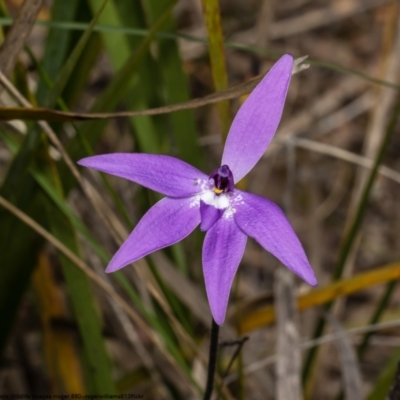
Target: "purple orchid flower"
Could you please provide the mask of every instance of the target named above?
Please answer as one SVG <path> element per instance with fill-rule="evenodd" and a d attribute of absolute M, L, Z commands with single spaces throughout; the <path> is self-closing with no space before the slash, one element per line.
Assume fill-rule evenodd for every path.
<path fill-rule="evenodd" d="M 224 322 L 232 282 L 244 252 L 248 235 L 253 238 L 287 267 L 311 285 L 317 285 L 316 278 L 303 249 L 289 222 L 279 207 L 267 199 L 236 189 L 234 183 L 240 181 L 254 166 L 263 155 L 276 131 L 281 117 L 293 67 L 293 57 L 285 54 L 277 62 L 249 96 L 238 112 L 229 131 L 222 158 L 221 166 L 208 176 L 186 163 L 173 157 L 163 155 L 118 153 L 94 156 L 82 159 L 77 164 L 128 179 L 167 196 L 154 205 L 143 217 L 109 263 L 106 272 L 114 272 L 157 250 L 171 245 L 185 238 L 200 224 L 200 229 L 207 232 L 204 240 L 202 259 L 206 290 L 213 318 L 219 326 Z"/>

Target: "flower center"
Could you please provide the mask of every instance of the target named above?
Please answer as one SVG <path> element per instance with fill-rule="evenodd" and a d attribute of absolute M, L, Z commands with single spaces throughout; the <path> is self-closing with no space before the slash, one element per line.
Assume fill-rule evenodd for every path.
<path fill-rule="evenodd" d="M 234 184 L 233 175 L 231 171 L 227 165 L 223 165 L 217 169 L 210 175 L 210 179 L 214 179 L 214 187 L 212 190 L 218 195 L 234 190 Z"/>

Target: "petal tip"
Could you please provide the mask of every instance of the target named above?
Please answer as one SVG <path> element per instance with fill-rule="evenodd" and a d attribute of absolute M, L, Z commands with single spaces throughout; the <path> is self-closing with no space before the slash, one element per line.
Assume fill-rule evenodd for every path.
<path fill-rule="evenodd" d="M 118 251 L 111 260 L 110 262 L 106 268 L 105 272 L 108 273 L 112 273 L 117 271 L 125 267 L 131 263 L 126 263 L 122 264 L 122 263 L 115 260 L 115 256 L 118 255 L 119 251 Z"/>
<path fill-rule="evenodd" d="M 313 271 L 310 265 L 310 271 L 306 274 L 302 275 L 298 275 L 308 284 L 314 287 L 318 285 L 318 282 Z"/>
<path fill-rule="evenodd" d="M 272 69 L 276 68 L 279 71 L 283 72 L 285 77 L 288 81 L 287 83 L 289 84 L 292 73 L 292 72 L 294 65 L 294 59 L 292 55 L 290 54 L 285 54 L 273 65 Z"/>
<path fill-rule="evenodd" d="M 315 276 L 311 279 L 308 279 L 308 283 L 312 286 L 314 287 L 318 286 L 318 282 Z"/>
<path fill-rule="evenodd" d="M 222 326 L 225 320 L 225 314 L 221 315 L 214 315 L 214 314 L 213 312 L 213 317 L 214 321 L 217 325 Z"/>
<path fill-rule="evenodd" d="M 105 273 L 112 273 L 118 270 L 119 268 L 114 266 L 108 265 L 106 269 L 105 268 Z"/>
<path fill-rule="evenodd" d="M 92 158 L 90 157 L 86 157 L 79 160 L 75 162 L 77 163 L 77 164 L 81 166 L 86 166 L 90 165 L 90 161 L 88 161 Z"/>
<path fill-rule="evenodd" d="M 293 56 L 289 53 L 284 54 L 281 58 L 281 60 L 285 60 L 289 61 L 289 60 L 293 61 Z"/>
<path fill-rule="evenodd" d="M 281 63 L 290 64 L 294 64 L 294 59 L 292 55 L 288 53 L 286 54 L 285 54 L 276 62 L 280 64 Z"/>
<path fill-rule="evenodd" d="M 227 304 L 224 305 L 214 299 L 215 300 L 210 300 L 210 297 L 209 299 L 209 303 L 213 320 L 214 320 L 217 325 L 222 326 L 225 320 L 227 308 Z"/>
<path fill-rule="evenodd" d="M 303 259 L 303 264 L 301 268 L 297 268 L 295 269 L 290 267 L 290 265 L 286 265 L 286 267 L 290 269 L 294 272 L 303 280 L 309 285 L 314 287 L 318 285 L 317 279 L 313 270 L 307 259 Z"/>
<path fill-rule="evenodd" d="M 254 166 L 259 160 L 267 149 L 279 125 L 281 118 L 290 81 L 293 69 L 294 61 L 293 56 L 289 54 L 284 54 L 275 63 L 250 94 L 247 99 L 240 108 L 233 121 L 226 140 L 221 164 L 228 165 L 233 174 L 235 182 L 240 181 Z"/>

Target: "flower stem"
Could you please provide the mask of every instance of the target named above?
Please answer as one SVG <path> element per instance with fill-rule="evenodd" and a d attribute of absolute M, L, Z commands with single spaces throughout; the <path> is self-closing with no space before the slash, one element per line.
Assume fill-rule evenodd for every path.
<path fill-rule="evenodd" d="M 219 327 L 212 318 L 211 332 L 210 339 L 209 355 L 209 359 L 207 379 L 207 383 L 205 392 L 203 400 L 210 400 L 212 394 L 214 381 L 217 357 L 218 347 Z"/>

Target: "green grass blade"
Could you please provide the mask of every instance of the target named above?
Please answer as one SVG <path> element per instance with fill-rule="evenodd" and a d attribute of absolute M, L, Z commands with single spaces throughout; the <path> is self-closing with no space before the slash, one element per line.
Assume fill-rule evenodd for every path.
<path fill-rule="evenodd" d="M 165 95 L 166 104 L 174 104 L 187 101 L 190 99 L 189 85 L 187 76 L 183 70 L 177 44 L 177 42 L 158 38 L 158 50 L 159 66 L 161 70 Z M 203 157 L 202 150 L 197 143 L 198 136 L 193 112 L 191 109 L 169 114 L 171 124 L 172 134 L 178 150 L 178 157 L 201 169 Z M 170 0 L 161 0 L 156 2 L 148 0 L 146 4 L 151 21 L 155 21 L 160 15 L 170 2 Z M 173 19 L 170 17 L 163 28 L 172 34 L 175 30 L 175 25 Z"/>
<path fill-rule="evenodd" d="M 96 394 L 115 393 L 114 385 L 111 379 L 110 363 L 106 354 L 103 340 L 101 336 L 101 326 L 94 306 L 89 284 L 87 277 L 80 270 L 76 269 L 72 262 L 61 255 L 60 260 L 62 265 L 84 345 L 86 362 L 90 367 L 89 386 Z M 23 238 L 29 234 L 13 219 L 4 218 L 1 229 L 6 229 L 8 233 L 1 236 L 10 240 L 1 240 L 0 247 L 7 246 L 7 248 L 1 249 L 4 258 L 13 268 L 0 269 L 0 275 L 2 274 L 1 284 L 6 285 L 1 291 L 0 306 L 0 315 L 2 315 L 2 306 L 7 305 L 6 313 L 14 312 L 23 293 L 19 288 L 26 289 L 34 263 L 35 257 L 30 254 L 36 254 L 38 245 L 34 233 L 25 242 Z M 47 222 L 43 220 L 43 215 L 47 215 L 53 234 L 73 251 L 78 252 L 74 232 L 69 223 L 54 204 L 50 203 L 41 193 L 33 197 L 38 198 L 36 209 L 31 215 L 36 220 L 43 225 Z M 36 183 L 32 189 L 26 188 L 21 194 L 22 199 L 32 199 L 32 193 L 38 193 Z M 48 190 L 50 185 L 36 168 L 32 166 L 29 171 L 35 171 L 34 176 L 39 177 L 39 183 L 45 182 Z M 9 140 L 5 141 L 13 151 L 17 151 L 17 147 Z M 52 195 L 54 199 L 57 191 L 53 184 Z M 2 335 L 6 335 L 8 327 L 4 325 Z M 25 260 L 27 256 L 31 257 L 31 261 Z M 29 197 L 25 191 L 29 189 Z M 19 259 L 23 260 L 20 267 Z M 58 204 L 61 202 L 58 194 Z M 12 321 L 11 317 L 6 321 Z"/>
<path fill-rule="evenodd" d="M 216 91 L 220 91 L 228 88 L 228 82 L 224 52 L 224 46 L 220 15 L 219 5 L 218 0 L 202 0 L 203 12 L 205 19 L 208 36 L 209 52 L 210 57 L 213 80 Z M 222 138 L 225 140 L 231 123 L 230 108 L 229 102 L 224 101 L 217 104 L 220 117 Z"/>
<path fill-rule="evenodd" d="M 400 358 L 400 348 L 397 348 L 394 352 L 378 377 L 374 386 L 367 397 L 367 400 L 379 400 L 386 399 L 393 382 Z"/>
<path fill-rule="evenodd" d="M 44 242 L 37 238 L 34 232 L 2 208 L 0 208 L 0 218 L 1 222 L 0 227 L 0 251 L 1 257 L 0 280 L 0 318 L 2 322 L 2 328 L 0 331 L 0 354 L 3 354 L 7 340 L 15 321 L 15 317 L 21 300 L 29 285 L 31 274 L 36 264 L 36 260 L 37 248 Z M 25 185 L 24 190 L 12 201 L 24 210 L 31 216 L 39 221 L 43 215 L 38 196 L 34 195 L 32 189 L 35 183 L 31 180 L 24 180 Z"/>
<path fill-rule="evenodd" d="M 102 395 L 106 393 L 116 394 L 116 390 L 113 382 L 111 378 L 111 364 L 105 348 L 105 344 L 102 335 L 102 325 L 96 309 L 93 296 L 88 279 L 84 272 L 79 269 L 65 256 L 60 254 L 59 257 L 73 309 L 75 318 L 78 324 L 80 335 L 82 340 L 85 358 L 87 364 L 90 372 L 87 377 L 89 383 L 89 387 L 94 394 Z M 46 208 L 51 230 L 55 237 L 75 253 L 79 254 L 74 231 L 66 218 L 61 215 L 58 209 L 49 203 Z"/>
<path fill-rule="evenodd" d="M 54 105 L 59 96 L 60 96 L 68 81 L 76 64 L 85 48 L 89 40 L 94 28 L 98 21 L 109 0 L 103 0 L 101 5 L 95 14 L 87 29 L 84 32 L 74 49 L 65 62 L 61 70 L 57 76 L 53 84 L 53 89 L 49 92 L 44 101 L 44 105 L 48 107 Z"/>
<path fill-rule="evenodd" d="M 132 301 L 139 309 L 153 327 L 160 335 L 163 339 L 168 349 L 179 365 L 185 373 L 190 381 L 194 384 L 201 394 L 201 389 L 193 378 L 190 367 L 182 355 L 181 350 L 170 334 L 163 325 L 162 320 L 153 313 L 148 310 L 143 303 L 138 295 L 121 272 L 116 272 L 114 276 L 126 293 L 131 299 Z"/>
<path fill-rule="evenodd" d="M 147 93 L 139 76 L 138 70 L 143 59 L 146 55 L 150 42 L 147 35 L 140 43 L 134 51 L 131 50 L 128 40 L 119 34 L 113 33 L 114 34 L 106 33 L 101 35 L 112 64 L 114 68 L 117 72 L 105 91 L 99 97 L 92 109 L 94 111 L 102 111 L 110 108 L 114 108 L 124 97 L 128 97 L 129 93 L 140 93 L 140 96 L 134 96 L 127 101 L 132 108 L 136 109 L 144 109 L 148 107 L 146 99 Z M 131 119 L 131 123 L 138 137 L 139 143 L 144 151 L 156 153 L 158 149 L 158 142 L 153 120 L 148 117 L 142 117 L 138 119 Z M 116 25 L 122 25 L 115 2 L 110 2 L 107 6 L 100 20 L 101 22 Z M 89 129 L 92 135 L 98 136 L 106 124 L 105 122 L 94 122 L 85 124 L 85 129 Z M 88 0 L 94 13 L 97 9 L 98 5 L 98 0 Z"/>
<path fill-rule="evenodd" d="M 357 76 L 361 78 L 376 84 L 392 88 L 396 90 L 400 90 L 400 85 L 377 78 L 369 76 L 368 74 L 335 64 L 309 58 L 306 63 L 344 74 Z M 271 56 L 277 58 L 284 54 L 279 51 L 266 49 L 236 42 L 227 41 L 223 43 L 225 47 L 266 56 Z M 99 32 L 116 32 L 134 36 L 139 36 L 143 37 L 148 35 L 148 29 L 143 29 L 119 26 L 105 25 L 102 24 L 95 27 L 94 31 Z M 66 30 L 78 30 L 82 31 L 88 28 L 88 23 L 54 21 L 37 21 L 36 24 L 57 29 Z M 203 43 L 207 43 L 207 38 L 190 35 L 186 34 L 166 32 L 161 31 L 156 34 L 156 37 L 173 40 L 182 39 L 195 42 Z M 10 26 L 14 20 L 4 17 L 0 19 L 0 26 Z"/>
<path fill-rule="evenodd" d="M 56 29 L 50 29 L 46 41 L 44 53 L 41 64 L 41 66 L 47 74 L 53 81 L 62 67 L 62 66 L 67 56 L 67 51 L 73 32 L 69 31 L 64 31 Z M 66 2 L 63 0 L 54 0 L 52 7 L 52 18 L 66 22 L 73 19 L 75 16 L 79 0 L 73 0 Z M 48 89 L 43 79 L 40 79 L 38 83 L 38 89 L 36 95 L 38 103 L 42 105 Z"/>
<path fill-rule="evenodd" d="M 30 229 L 9 213 L 1 208 L 0 213 L 0 237 L 0 249 L 2 260 L 2 268 L 0 268 L 0 317 L 3 322 L 0 338 L 0 351 L 3 351 L 10 330 L 19 304 L 30 280 L 30 276 L 35 264 L 37 248 L 42 242 Z M 18 154 L 14 157 L 0 189 L 0 194 L 32 217 L 39 221 L 43 221 L 43 211 L 40 207 L 40 200 L 38 196 L 36 183 L 29 175 L 28 169 L 32 162 L 33 152 L 37 145 L 38 138 L 29 134 L 25 139 Z"/>
<path fill-rule="evenodd" d="M 161 28 L 169 16 L 172 6 L 169 6 L 151 28 L 148 35 L 140 44 L 131 55 L 130 50 L 129 43 L 121 37 L 110 35 L 103 36 L 107 49 L 114 66 L 118 71 L 109 85 L 93 107 L 93 111 L 97 111 L 112 108 L 125 96 L 129 93 L 136 93 L 127 100 L 129 106 L 136 109 L 146 108 L 149 106 L 145 100 L 147 91 L 141 89 L 143 83 L 139 78 L 137 72 L 141 62 L 145 56 L 151 43 L 154 39 L 156 34 Z M 155 128 L 151 119 L 147 117 L 134 118 L 130 120 L 135 130 L 140 148 L 144 151 L 152 153 L 159 153 L 160 142 L 157 137 Z M 112 3 L 109 3 L 102 18 L 119 22 L 118 12 L 116 8 L 111 7 Z M 103 127 L 105 123 L 95 123 L 89 127 L 92 133 L 94 128 L 97 131 Z M 89 0 L 92 5 L 96 4 L 98 0 Z M 136 95 L 140 92 L 140 96 Z"/>
<path fill-rule="evenodd" d="M 125 210 L 121 201 L 115 191 L 109 183 L 106 177 L 102 173 L 101 177 L 108 191 L 112 197 L 118 209 L 129 226 L 130 224 L 130 219 Z M 50 90 L 53 88 L 53 84 L 50 78 L 38 62 L 35 56 L 28 46 L 26 50 L 32 62 L 36 67 L 42 80 Z M 72 124 L 82 147 L 86 152 L 87 155 L 93 155 L 94 152 L 86 138 L 76 124 Z M 88 64 L 92 64 L 95 58 L 92 54 L 97 54 L 99 48 L 96 48 L 94 53 L 88 52 L 83 53 L 87 56 L 83 61 L 84 66 L 78 63 L 77 67 L 80 71 L 84 70 L 83 73 L 84 76 L 88 75 L 90 69 Z M 57 102 L 62 111 L 69 111 L 65 101 L 60 97 Z M 72 92 L 76 92 L 79 86 L 83 87 L 84 83 L 82 79 L 82 84 L 74 85 L 69 85 L 69 87 L 73 86 Z M 91 44 L 95 45 L 98 44 L 97 39 Z M 73 76 L 72 79 L 74 81 Z"/>
<path fill-rule="evenodd" d="M 53 202 L 53 205 L 48 204 L 45 209 L 52 209 L 51 214 L 53 217 L 61 212 L 84 237 L 95 252 L 105 263 L 109 263 L 110 257 L 98 243 L 80 220 L 69 207 L 65 201 L 60 195 L 54 185 L 45 174 L 35 167 L 31 167 L 30 172 L 35 179 Z M 190 369 L 182 356 L 181 351 L 178 346 L 175 339 L 171 337 L 171 332 L 166 331 L 167 321 L 163 322 L 161 316 L 154 315 L 149 311 L 146 308 L 140 297 L 132 286 L 122 273 L 114 274 L 120 284 L 146 317 L 152 325 L 166 341 L 167 347 L 178 363 L 184 370 L 186 374 L 190 377 Z M 1 137 L 9 149 L 14 153 L 18 150 L 16 145 L 7 133 L 0 131 Z M 72 238 L 64 238 L 54 235 L 65 244 L 74 239 Z M 63 230 L 67 231 L 71 228 L 64 225 Z M 90 359 L 85 362 L 90 364 Z M 58 220 L 62 217 L 59 215 Z M 56 206 L 58 209 L 56 212 Z"/>
<path fill-rule="evenodd" d="M 70 222 L 73 226 L 75 230 L 79 232 L 85 239 L 94 251 L 104 263 L 108 263 L 110 261 L 110 257 L 104 249 L 93 236 L 84 224 L 79 216 L 76 215 L 74 211 L 70 208 L 68 204 L 48 177 L 48 176 L 34 166 L 30 166 L 28 171 L 49 198 L 59 210 Z M 17 154 L 19 150 L 18 144 L 5 132 L 0 129 L 0 137 L 8 148 L 13 154 Z"/>

